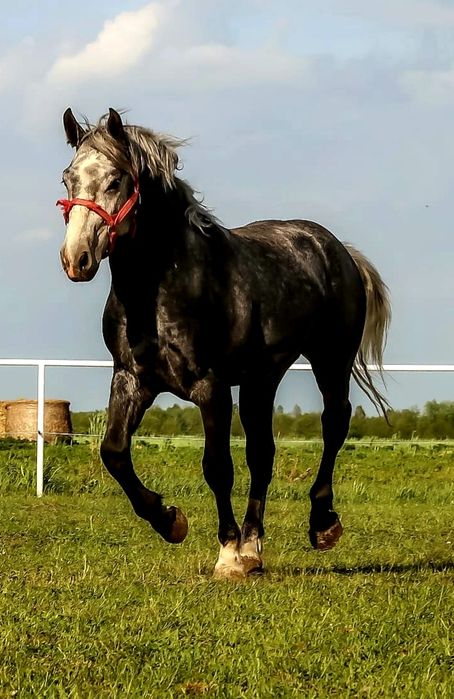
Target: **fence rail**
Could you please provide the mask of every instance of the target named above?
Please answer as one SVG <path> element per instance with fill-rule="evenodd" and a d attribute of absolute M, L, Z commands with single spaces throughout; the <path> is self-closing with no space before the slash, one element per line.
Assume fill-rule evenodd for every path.
<path fill-rule="evenodd" d="M 44 438 L 44 415 L 45 393 L 45 367 L 74 367 L 97 368 L 113 368 L 113 362 L 108 360 L 70 360 L 48 359 L 0 359 L 0 366 L 16 366 L 23 367 L 32 366 L 37 368 L 37 420 L 36 435 L 37 447 L 36 470 L 36 493 L 39 498 L 43 493 Z M 454 372 L 454 364 L 399 364 L 388 364 L 383 366 L 384 372 Z M 296 363 L 291 366 L 289 370 L 300 371 L 311 371 L 310 363 Z M 375 365 L 368 365 L 369 371 L 380 371 L 379 367 Z"/>

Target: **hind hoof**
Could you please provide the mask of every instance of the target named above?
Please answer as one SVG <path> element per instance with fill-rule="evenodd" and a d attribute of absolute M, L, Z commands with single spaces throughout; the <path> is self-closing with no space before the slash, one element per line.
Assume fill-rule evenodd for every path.
<path fill-rule="evenodd" d="M 338 518 L 331 527 L 323 531 L 309 530 L 309 536 L 312 547 L 317 550 L 322 551 L 326 551 L 332 549 L 336 544 L 343 532 L 343 528 Z"/>
<path fill-rule="evenodd" d="M 176 544 L 181 543 L 186 538 L 188 531 L 188 521 L 185 515 L 179 508 L 170 505 L 167 509 L 166 514 L 171 520 L 167 527 L 160 530 L 159 532 L 166 542 Z"/>

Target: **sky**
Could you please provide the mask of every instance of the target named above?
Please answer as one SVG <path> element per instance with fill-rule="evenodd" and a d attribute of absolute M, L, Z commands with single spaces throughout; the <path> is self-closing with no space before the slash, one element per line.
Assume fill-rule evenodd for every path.
<path fill-rule="evenodd" d="M 182 153 L 183 175 L 203 196 L 205 202 L 228 228 L 261 218 L 301 218 L 315 220 L 364 252 L 376 265 L 391 290 L 393 319 L 385 355 L 385 363 L 453 363 L 454 329 L 453 317 L 454 123 L 454 3 L 450 0 L 382 0 L 377 4 L 357 0 L 279 0 L 156 0 L 77 1 L 77 11 L 59 0 L 0 0 L 0 128 L 2 225 L 0 235 L 0 358 L 109 359 L 101 334 L 101 316 L 109 285 L 109 267 L 105 261 L 92 283 L 72 284 L 61 270 L 58 253 L 64 236 L 63 220 L 54 202 L 64 194 L 60 174 L 72 158 L 60 122 L 66 106 L 94 121 L 110 107 L 127 110 L 128 121 L 191 140 Z M 110 378 L 108 369 L 47 369 L 47 396 L 70 399 L 73 410 L 100 408 L 107 405 Z M 397 408 L 422 405 L 430 399 L 453 400 L 454 374 L 426 375 L 391 374 L 387 379 L 389 400 Z M 276 400 L 290 410 L 296 403 L 306 410 L 319 409 L 320 399 L 310 375 L 293 372 L 285 377 Z M 0 368 L 0 400 L 35 396 L 37 375 L 34 369 Z M 358 389 L 352 388 L 352 404 L 370 407 Z M 161 405 L 175 402 L 164 395 Z"/>

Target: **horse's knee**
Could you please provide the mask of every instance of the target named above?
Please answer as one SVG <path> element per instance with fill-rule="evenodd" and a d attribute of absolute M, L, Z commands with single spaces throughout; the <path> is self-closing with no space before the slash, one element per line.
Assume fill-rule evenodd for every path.
<path fill-rule="evenodd" d="M 273 467 L 276 448 L 273 440 L 265 440 L 261 443 L 257 442 L 255 443 L 250 440 L 246 447 L 246 460 L 253 480 L 255 484 L 259 483 L 267 488 L 271 481 L 273 473 Z"/>
<path fill-rule="evenodd" d="M 322 428 L 324 441 L 337 449 L 341 447 L 348 433 L 352 409 L 351 404 L 349 400 L 326 402 L 321 417 Z"/>
<path fill-rule="evenodd" d="M 324 483 L 321 485 L 316 482 L 312 486 L 309 491 L 309 495 L 313 508 L 326 509 L 332 507 L 333 497 L 333 491 L 332 487 L 330 483 Z"/>
<path fill-rule="evenodd" d="M 107 470 L 114 476 L 119 472 L 124 464 L 128 462 L 129 456 L 129 449 L 126 445 L 116 442 L 109 437 L 106 436 L 101 443 L 100 454 L 102 460 Z"/>
<path fill-rule="evenodd" d="M 203 472 L 206 481 L 211 490 L 216 493 L 222 490 L 229 493 L 233 487 L 234 476 L 233 471 L 233 462 L 229 459 L 225 459 L 215 458 L 210 455 L 204 455 L 202 462 Z"/>
<path fill-rule="evenodd" d="M 344 416 L 346 415 L 350 415 L 352 409 L 350 401 L 348 397 L 333 395 L 324 396 L 324 409 L 322 413 L 322 419 L 324 415 L 328 417 L 329 416 L 334 415 L 338 416 L 340 415 Z"/>

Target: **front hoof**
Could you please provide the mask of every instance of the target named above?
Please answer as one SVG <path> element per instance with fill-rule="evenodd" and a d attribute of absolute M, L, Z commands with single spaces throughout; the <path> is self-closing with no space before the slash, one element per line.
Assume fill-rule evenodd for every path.
<path fill-rule="evenodd" d="M 264 574 L 264 570 L 261 558 L 245 555 L 241 557 L 242 564 L 246 575 L 249 576 L 253 576 L 260 575 Z"/>
<path fill-rule="evenodd" d="M 230 540 L 224 545 L 221 544 L 220 549 L 219 556 L 214 569 L 213 576 L 216 579 L 241 580 L 246 578 L 246 572 L 243 563 L 243 561 L 239 551 L 237 540 Z"/>
<path fill-rule="evenodd" d="M 329 528 L 323 531 L 316 531 L 312 529 L 309 530 L 309 536 L 312 547 L 317 550 L 324 551 L 332 549 L 336 544 L 343 532 L 343 528 L 338 518 Z"/>
<path fill-rule="evenodd" d="M 236 565 L 216 564 L 213 574 L 213 579 L 218 580 L 226 579 L 234 581 L 243 580 L 246 578 L 246 572 L 244 566 L 240 563 Z"/>
<path fill-rule="evenodd" d="M 166 508 L 165 515 L 164 513 L 165 522 L 164 526 L 160 527 L 158 531 L 164 539 L 167 542 L 175 544 L 181 543 L 186 538 L 188 531 L 188 521 L 185 515 L 179 508 L 172 506 Z"/>

